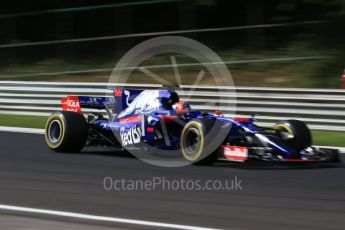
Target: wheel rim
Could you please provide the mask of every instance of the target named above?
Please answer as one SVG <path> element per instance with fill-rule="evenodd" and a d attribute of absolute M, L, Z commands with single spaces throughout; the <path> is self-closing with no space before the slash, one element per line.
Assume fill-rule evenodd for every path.
<path fill-rule="evenodd" d="M 294 137 L 294 135 L 292 129 L 288 126 L 284 124 L 279 124 L 275 126 L 276 129 L 281 132 L 284 132 L 293 136 L 293 138 L 291 138 L 284 140 L 288 143 L 291 143 L 293 141 Z"/>
<path fill-rule="evenodd" d="M 279 124 L 275 126 L 275 128 L 281 131 L 286 131 L 288 133 L 293 134 L 292 129 L 288 126 L 284 124 Z"/>
<path fill-rule="evenodd" d="M 184 139 L 185 147 L 184 145 L 185 151 L 188 155 L 188 156 L 192 157 L 196 154 L 197 154 L 200 147 L 201 143 L 200 131 L 198 129 L 194 128 L 189 128 L 191 129 L 188 129 L 184 137 Z"/>
<path fill-rule="evenodd" d="M 48 138 L 50 142 L 55 144 L 56 143 L 60 141 L 62 134 L 62 126 L 60 121 L 58 120 L 54 120 L 49 124 L 48 131 Z"/>

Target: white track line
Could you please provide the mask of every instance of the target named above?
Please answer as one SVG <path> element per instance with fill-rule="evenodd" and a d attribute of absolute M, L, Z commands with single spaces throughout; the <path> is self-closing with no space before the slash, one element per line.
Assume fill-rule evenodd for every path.
<path fill-rule="evenodd" d="M 131 219 L 119 218 L 93 215 L 78 213 L 59 211 L 50 210 L 33 208 L 24 207 L 7 205 L 0 204 L 0 210 L 12 211 L 28 213 L 42 214 L 47 215 L 64 217 L 81 219 L 97 221 L 103 221 L 117 223 L 136 225 L 155 227 L 164 228 L 176 229 L 193 230 L 214 230 L 214 228 L 208 228 L 186 225 L 172 224 L 166 223 L 147 221 Z"/>
<path fill-rule="evenodd" d="M 0 131 L 9 132 L 25 133 L 36 134 L 44 134 L 44 129 L 30 128 L 13 127 L 1 126 L 0 127 Z"/>

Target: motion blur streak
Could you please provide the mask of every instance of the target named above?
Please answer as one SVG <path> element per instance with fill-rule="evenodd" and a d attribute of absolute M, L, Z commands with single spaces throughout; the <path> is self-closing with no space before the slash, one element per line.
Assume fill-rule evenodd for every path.
<path fill-rule="evenodd" d="M 213 32 L 222 31 L 237 30 L 252 29 L 267 28 L 282 27 L 299 25 L 308 24 L 318 24 L 325 23 L 325 21 L 301 21 L 303 22 L 288 23 L 272 24 L 252 25 L 242 26 L 224 27 L 218 28 L 196 29 L 186 30 L 166 31 L 154 32 L 142 33 L 128 34 L 109 36 L 92 37 L 84 38 L 69 39 L 48 41 L 34 42 L 7 44 L 0 45 L 0 48 L 25 47 L 28 46 L 49 45 L 54 44 L 59 44 L 81 42 L 86 42 L 95 41 L 108 40 L 128 38 L 144 37 L 153 36 L 162 36 L 176 34 L 200 33 L 203 32 Z"/>
<path fill-rule="evenodd" d="M 149 4 L 153 4 L 171 2 L 176 2 L 180 0 L 152 0 L 150 1 L 139 1 L 123 3 L 110 4 L 91 6 L 77 7 L 67 8 L 55 9 L 39 11 L 28 12 L 9 14 L 4 14 L 0 15 L 0 18 L 9 18 L 25 16 L 39 15 L 46 14 L 52 14 L 61 13 L 72 12 L 85 11 L 102 9 L 111 8 L 121 7 L 130 6 L 144 5 Z"/>
<path fill-rule="evenodd" d="M 226 61 L 220 62 L 195 63 L 188 63 L 176 64 L 177 67 L 190 67 L 208 65 L 210 64 L 219 65 L 223 64 L 228 65 L 232 65 L 245 64 L 254 63 L 277 62 L 287 62 L 292 61 L 311 60 L 326 59 L 320 56 L 311 56 L 309 57 L 294 57 L 276 58 L 249 60 Z M 70 74 L 98 73 L 107 72 L 109 73 L 115 69 L 111 68 L 103 68 L 101 69 L 90 69 L 82 70 L 62 71 L 58 72 L 40 73 L 21 74 L 13 75 L 6 75 L 0 76 L 0 78 L 17 78 L 26 77 L 49 76 L 56 76 Z M 169 64 L 153 65 L 137 67 L 129 67 L 117 68 L 117 70 L 134 70 L 142 68 L 151 69 L 161 69 L 172 68 L 173 66 Z"/>

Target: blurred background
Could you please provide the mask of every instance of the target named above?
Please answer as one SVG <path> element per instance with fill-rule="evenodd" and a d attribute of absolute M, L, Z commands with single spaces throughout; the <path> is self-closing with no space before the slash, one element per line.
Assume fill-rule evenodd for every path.
<path fill-rule="evenodd" d="M 193 109 L 212 113 L 218 108 L 227 116 L 248 117 L 254 113 L 259 126 L 271 127 L 281 120 L 297 119 L 305 122 L 312 131 L 313 145 L 334 147 L 345 153 L 345 0 L 131 0 L 2 0 L 0 10 L 0 185 L 0 229 L 110 229 L 116 226 L 122 229 L 135 229 L 132 225 L 88 221 L 8 211 L 2 204 L 105 216 L 186 225 L 189 230 L 194 226 L 218 228 L 253 229 L 344 229 L 345 200 L 344 165 L 334 167 L 311 165 L 245 165 L 219 163 L 214 167 L 194 167 L 172 168 L 154 167 L 110 149 L 85 150 L 82 154 L 56 154 L 49 152 L 43 137 L 32 133 L 43 133 L 49 116 L 52 112 L 61 110 L 61 98 L 71 95 L 103 96 L 113 92 L 107 89 L 111 72 L 121 57 L 135 46 L 148 39 L 166 35 L 182 36 L 194 39 L 209 47 L 220 56 L 231 72 L 236 88 L 236 109 L 232 106 L 234 102 L 233 94 L 223 93 L 220 101 L 218 87 L 186 87 L 184 92 L 177 90 L 182 101 L 190 103 Z M 168 180 L 192 179 L 193 181 L 226 180 L 237 177 L 244 182 L 244 191 L 197 191 L 136 190 L 106 191 L 102 185 L 103 178 L 108 177 L 142 180 L 157 178 L 157 175 Z M 150 71 L 171 81 L 174 76 L 170 55 L 174 55 L 184 84 L 193 83 L 200 70 L 200 65 L 190 65 L 198 61 L 176 53 L 156 56 L 144 62 L 144 66 L 163 66 Z M 134 70 L 132 80 L 136 83 L 154 84 L 152 77 Z M 213 85 L 206 72 L 202 84 Z M 82 109 L 87 113 L 95 112 L 105 115 L 104 111 Z M 150 229 L 154 227 L 136 226 L 140 229 Z"/>
<path fill-rule="evenodd" d="M 135 45 L 150 38 L 165 35 L 177 35 L 192 38 L 208 46 L 216 52 L 228 66 L 237 85 L 242 86 L 304 87 L 321 88 L 341 88 L 340 76 L 345 68 L 344 58 L 345 52 L 344 36 L 345 16 L 345 1 L 341 0 L 322 1 L 318 0 L 250 0 L 239 1 L 219 0 L 152 0 L 130 1 L 108 0 L 52 0 L 48 1 L 38 0 L 33 1 L 3 0 L 0 12 L 0 80 L 78 81 L 107 82 L 110 73 L 119 58 Z M 167 64 L 169 60 L 164 57 L 157 57 L 148 64 Z M 178 63 L 194 62 L 183 57 L 177 57 Z M 148 79 L 139 77 L 135 80 L 144 82 Z M 184 74 L 192 73 L 193 69 L 186 69 Z M 162 69 L 158 71 L 164 74 L 166 70 Z"/>

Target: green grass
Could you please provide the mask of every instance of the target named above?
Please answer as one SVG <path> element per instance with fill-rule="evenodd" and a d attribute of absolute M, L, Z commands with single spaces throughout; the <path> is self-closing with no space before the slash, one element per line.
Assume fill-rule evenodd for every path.
<path fill-rule="evenodd" d="M 46 123 L 47 117 L 35 116 L 9 115 L 0 115 L 0 126 L 24 127 L 33 128 L 44 128 Z M 313 138 L 313 142 L 315 145 L 334 146 L 341 147 L 345 147 L 345 132 L 329 131 L 319 131 L 313 130 L 312 132 Z"/>
<path fill-rule="evenodd" d="M 329 131 L 319 131 L 313 130 L 312 133 L 313 137 L 313 141 L 315 145 L 334 146 L 341 147 L 345 147 L 345 132 Z"/>
<path fill-rule="evenodd" d="M 47 117 L 41 116 L 32 116 L 14 115 L 10 115 L 0 114 L 0 126 L 20 127 L 35 128 L 44 128 L 46 123 Z"/>

